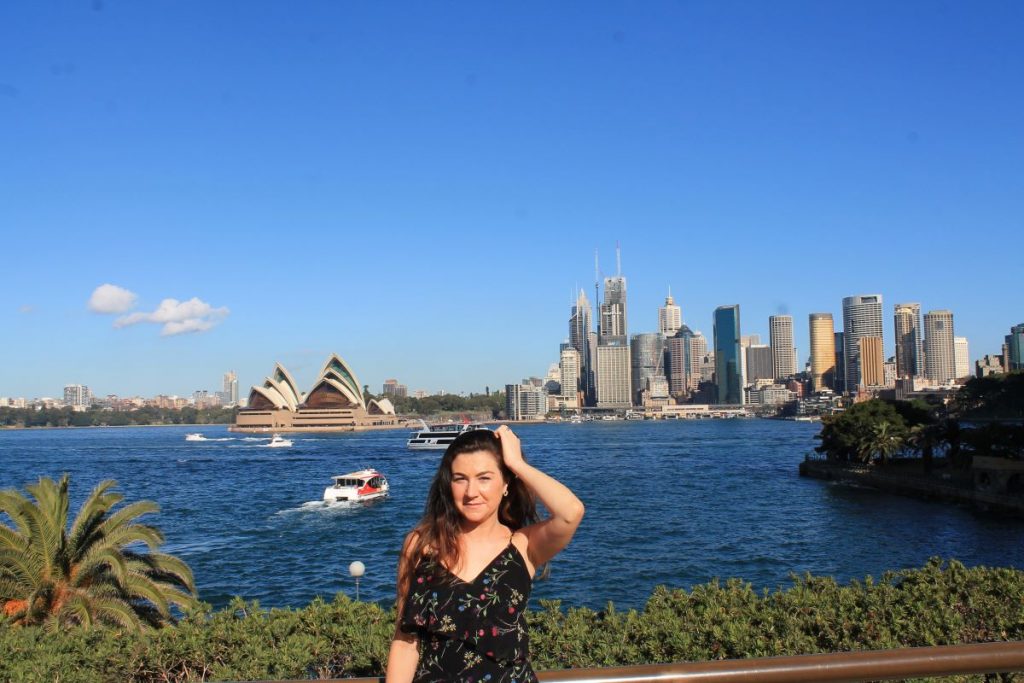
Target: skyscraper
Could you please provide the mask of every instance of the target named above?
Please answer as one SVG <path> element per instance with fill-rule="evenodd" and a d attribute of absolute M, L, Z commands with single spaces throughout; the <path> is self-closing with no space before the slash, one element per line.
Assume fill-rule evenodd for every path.
<path fill-rule="evenodd" d="M 954 337 L 954 353 L 955 379 L 961 379 L 970 376 L 971 370 L 969 356 L 969 343 L 967 337 Z"/>
<path fill-rule="evenodd" d="M 862 373 L 859 354 L 860 350 L 859 340 L 863 337 L 877 337 L 883 340 L 882 309 L 882 295 L 859 295 L 843 298 L 843 307 L 845 370 L 845 392 L 855 393 L 859 385 L 863 384 Z"/>
<path fill-rule="evenodd" d="M 621 266 L 615 276 L 604 278 L 604 300 L 600 305 L 600 321 L 598 333 L 596 368 L 596 390 L 598 407 L 620 408 L 631 406 L 630 358 L 627 331 L 626 278 L 621 275 Z"/>
<path fill-rule="evenodd" d="M 559 369 L 561 393 L 562 396 L 578 400 L 580 392 L 580 379 L 581 369 L 579 352 L 574 348 L 570 346 L 561 350 L 560 354 Z"/>
<path fill-rule="evenodd" d="M 956 377 L 953 316 L 949 310 L 937 310 L 924 314 L 924 325 L 925 335 L 924 344 L 925 366 L 925 376 L 930 382 L 941 385 L 950 383 Z"/>
<path fill-rule="evenodd" d="M 739 305 L 729 305 L 716 308 L 714 314 L 714 326 L 715 380 L 718 404 L 742 405 L 743 401 L 743 384 L 740 339 L 740 312 Z"/>
<path fill-rule="evenodd" d="M 631 367 L 630 371 L 632 399 L 635 405 L 640 405 L 639 395 L 641 391 L 647 388 L 650 380 L 656 377 L 664 377 L 663 359 L 664 355 L 664 339 L 661 333 L 643 333 L 632 336 L 630 347 Z"/>
<path fill-rule="evenodd" d="M 632 404 L 630 376 L 630 354 L 628 345 L 616 337 L 606 343 L 600 343 L 597 347 L 597 408 L 629 408 Z"/>
<path fill-rule="evenodd" d="M 626 300 L 626 278 L 620 275 L 608 277 L 604 279 L 604 301 L 600 306 L 601 314 L 599 332 L 599 344 L 618 338 L 626 339 L 627 331 Z"/>
<path fill-rule="evenodd" d="M 223 396 L 222 401 L 227 404 L 234 405 L 238 404 L 239 392 L 237 376 L 234 371 L 227 371 L 223 376 L 222 390 Z"/>
<path fill-rule="evenodd" d="M 1006 349 L 1004 366 L 1008 372 L 1024 370 L 1024 323 L 1022 323 L 1011 327 L 1010 334 L 1005 336 L 1005 343 L 1004 345 Z"/>
<path fill-rule="evenodd" d="M 688 390 L 687 377 L 690 366 L 690 340 L 692 336 L 692 332 L 688 326 L 682 325 L 676 334 L 666 340 L 667 352 L 667 372 L 670 394 L 674 396 L 685 394 Z"/>
<path fill-rule="evenodd" d="M 569 321 L 569 343 L 578 352 L 580 367 L 578 386 L 579 391 L 583 394 L 585 404 L 591 405 L 594 397 L 594 385 L 595 377 L 593 363 L 594 359 L 590 337 L 592 332 L 591 325 L 591 307 L 584 291 L 580 289 L 576 302 L 572 309 Z M 563 396 L 566 391 L 563 386 Z"/>
<path fill-rule="evenodd" d="M 770 343 L 774 378 L 780 380 L 797 375 L 797 361 L 793 338 L 793 320 L 791 315 L 777 315 L 769 317 L 770 337 Z"/>
<path fill-rule="evenodd" d="M 674 336 L 682 325 L 681 307 L 674 304 L 674 300 L 670 291 L 665 300 L 665 305 L 659 309 L 658 315 L 659 323 L 659 331 L 662 336 L 666 338 Z"/>
<path fill-rule="evenodd" d="M 895 304 L 894 315 L 897 373 L 898 378 L 908 378 L 921 376 L 923 372 L 923 341 L 921 331 L 921 315 L 919 303 Z"/>
<path fill-rule="evenodd" d="M 836 370 L 836 355 L 834 321 L 831 313 L 812 313 L 809 317 L 809 324 L 811 355 L 811 371 L 812 391 L 819 392 L 826 388 L 833 389 Z"/>
<path fill-rule="evenodd" d="M 763 380 L 774 379 L 773 349 L 770 345 L 748 345 L 742 349 L 745 356 L 745 363 L 744 384 L 750 384 L 757 380 Z"/>
<path fill-rule="evenodd" d="M 836 368 L 833 381 L 833 388 L 836 394 L 842 394 L 846 392 L 846 362 L 844 332 L 834 332 L 834 351 L 836 359 Z"/>
<path fill-rule="evenodd" d="M 884 357 L 881 337 L 863 336 L 858 341 L 858 354 L 861 371 L 860 376 L 859 386 L 876 388 L 885 386 L 884 367 Z"/>
<path fill-rule="evenodd" d="M 689 371 L 687 378 L 687 387 L 689 391 L 697 391 L 703 378 L 702 367 L 704 364 L 704 360 L 708 355 L 708 350 L 706 337 L 699 330 L 693 332 L 690 341 L 690 347 L 689 358 L 690 360 Z M 711 365 L 713 368 L 713 361 Z"/>

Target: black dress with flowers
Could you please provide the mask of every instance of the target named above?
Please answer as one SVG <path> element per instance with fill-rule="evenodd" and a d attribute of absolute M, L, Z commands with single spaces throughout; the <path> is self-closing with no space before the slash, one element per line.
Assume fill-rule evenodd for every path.
<path fill-rule="evenodd" d="M 467 683 L 530 683 L 538 680 L 528 661 L 528 637 L 524 614 L 533 582 L 522 554 L 511 542 L 471 583 L 461 580 L 431 557 L 423 557 L 415 568 L 400 622 L 403 631 L 416 634 L 419 639 L 419 661 L 414 681 L 420 683 L 457 681 Z"/>

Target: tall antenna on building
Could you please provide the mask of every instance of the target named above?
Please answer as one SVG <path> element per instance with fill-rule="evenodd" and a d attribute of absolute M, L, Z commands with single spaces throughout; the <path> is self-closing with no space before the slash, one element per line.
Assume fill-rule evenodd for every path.
<path fill-rule="evenodd" d="M 598 249 L 595 247 L 595 311 L 596 313 L 595 318 L 598 334 L 600 334 L 600 294 L 599 285 L 600 275 L 598 255 Z"/>
<path fill-rule="evenodd" d="M 617 239 L 616 244 L 616 257 L 617 273 L 617 277 L 621 277 L 621 254 L 620 245 Z"/>

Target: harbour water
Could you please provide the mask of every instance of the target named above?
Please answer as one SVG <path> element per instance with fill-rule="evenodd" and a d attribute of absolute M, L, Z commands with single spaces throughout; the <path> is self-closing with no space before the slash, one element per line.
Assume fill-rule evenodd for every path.
<path fill-rule="evenodd" d="M 740 577 L 762 589 L 789 585 L 791 572 L 832 575 L 843 581 L 925 563 L 929 557 L 957 558 L 967 564 L 1024 567 L 1024 522 L 982 515 L 964 508 L 838 486 L 797 477 L 798 463 L 815 444 L 816 424 L 759 420 L 599 422 L 576 425 L 524 425 L 516 427 L 529 460 L 574 488 L 587 505 L 587 515 L 572 545 L 555 560 L 549 580 L 536 583 L 535 597 L 560 599 L 568 605 L 639 607 L 657 584 L 686 588 L 716 578 Z M 127 500 L 152 499 L 161 505 L 160 513 L 145 519 L 165 532 L 165 551 L 179 555 L 193 568 L 201 598 L 219 608 L 236 594 L 267 606 L 303 606 L 315 597 L 355 592 L 347 565 L 357 559 L 368 567 L 359 589 L 364 600 L 389 601 L 393 598 L 395 561 L 405 532 L 417 521 L 440 453 L 406 451 L 404 431 L 327 435 L 293 435 L 293 448 L 266 449 L 267 438 L 233 434 L 220 426 L 0 431 L 0 488 L 19 487 L 40 477 L 70 472 L 75 508 L 99 480 L 116 479 Z M 326 506 L 319 500 L 331 476 L 372 466 L 389 476 L 391 497 L 373 503 Z M 185 433 L 200 431 L 210 440 L 186 443 Z"/>

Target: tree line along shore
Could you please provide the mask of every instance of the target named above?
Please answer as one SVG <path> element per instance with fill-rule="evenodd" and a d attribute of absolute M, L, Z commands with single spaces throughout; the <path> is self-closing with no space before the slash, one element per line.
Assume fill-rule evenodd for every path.
<path fill-rule="evenodd" d="M 85 410 L 75 410 L 69 407 L 59 408 L 22 408 L 0 407 L 0 428 L 93 427 L 174 425 L 218 425 L 235 423 L 238 407 L 219 407 L 197 408 L 189 406 L 177 409 L 146 406 L 131 410 L 113 410 L 101 407 L 92 407 Z M 423 398 L 403 397 L 389 397 L 400 416 L 411 418 L 466 418 L 472 421 L 496 420 L 504 418 L 505 400 L 503 392 L 485 394 L 428 396 Z M 377 398 L 369 394 L 367 398 Z"/>

